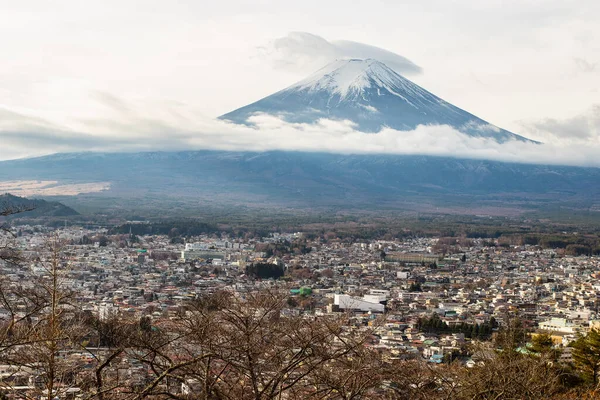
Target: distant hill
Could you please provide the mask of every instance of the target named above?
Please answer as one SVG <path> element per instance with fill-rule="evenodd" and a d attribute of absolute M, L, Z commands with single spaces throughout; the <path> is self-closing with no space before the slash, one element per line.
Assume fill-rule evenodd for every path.
<path fill-rule="evenodd" d="M 7 193 L 0 195 L 0 211 L 5 210 L 9 210 L 22 211 L 10 216 L 11 218 L 20 217 L 27 217 L 31 218 L 42 217 L 60 217 L 78 215 L 80 214 L 73 209 L 58 202 L 49 201 L 38 199 L 29 199 L 16 196 Z"/>

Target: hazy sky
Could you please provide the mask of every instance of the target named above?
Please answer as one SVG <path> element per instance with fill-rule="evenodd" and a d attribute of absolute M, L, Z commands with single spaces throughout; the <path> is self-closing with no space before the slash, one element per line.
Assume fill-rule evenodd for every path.
<path fill-rule="evenodd" d="M 108 149 L 127 143 L 132 149 L 182 145 L 225 140 L 215 133 L 220 131 L 229 145 L 235 145 L 238 129 L 211 122 L 212 118 L 265 96 L 300 79 L 336 57 L 377 57 L 440 97 L 496 125 L 559 147 L 600 149 L 600 1 L 516 0 L 322 1 L 110 1 L 0 1 L 0 140 L 0 159 L 62 151 Z M 297 125 L 285 128 L 296 133 Z"/>

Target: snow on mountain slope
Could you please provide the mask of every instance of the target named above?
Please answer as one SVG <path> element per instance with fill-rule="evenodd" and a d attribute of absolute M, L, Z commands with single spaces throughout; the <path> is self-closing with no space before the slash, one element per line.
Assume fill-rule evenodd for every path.
<path fill-rule="evenodd" d="M 277 115 L 289 122 L 311 123 L 321 118 L 349 120 L 357 124 L 357 129 L 366 132 L 377 132 L 385 127 L 401 130 L 411 130 L 420 125 L 448 125 L 470 136 L 492 138 L 500 142 L 511 140 L 527 141 L 527 139 L 497 127 L 445 101 L 400 75 L 379 61 L 371 59 L 349 59 L 335 61 L 303 80 L 268 97 L 219 117 L 240 124 L 248 124 L 248 118 L 255 114 L 262 113 Z"/>
<path fill-rule="evenodd" d="M 401 97 L 398 93 L 394 93 L 394 89 L 402 88 L 410 92 L 413 88 L 407 84 L 407 80 L 393 71 L 384 64 L 375 60 L 369 59 L 364 60 L 356 59 L 340 60 L 328 65 L 307 78 L 290 87 L 286 90 L 304 90 L 315 91 L 326 90 L 333 94 L 338 94 L 343 101 L 349 98 L 355 99 L 368 89 L 374 87 L 386 90 Z M 423 93 L 413 93 L 418 96 Z"/>

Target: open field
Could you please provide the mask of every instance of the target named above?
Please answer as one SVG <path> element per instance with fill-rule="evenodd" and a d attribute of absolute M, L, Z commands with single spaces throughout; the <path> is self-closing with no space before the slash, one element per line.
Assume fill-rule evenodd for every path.
<path fill-rule="evenodd" d="M 111 186 L 109 182 L 77 183 L 67 184 L 56 181 L 44 180 L 14 180 L 12 181 L 0 181 L 0 193 L 10 193 L 20 197 L 41 196 L 57 196 L 61 195 L 68 196 L 73 196 L 85 193 L 96 193 L 109 190 Z"/>

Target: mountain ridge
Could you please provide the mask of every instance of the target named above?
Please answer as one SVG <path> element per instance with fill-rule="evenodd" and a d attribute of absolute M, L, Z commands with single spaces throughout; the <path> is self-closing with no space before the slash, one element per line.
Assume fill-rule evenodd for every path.
<path fill-rule="evenodd" d="M 162 207 L 173 202 L 190 207 L 208 204 L 248 205 L 302 209 L 327 208 L 363 210 L 392 209 L 432 209 L 451 206 L 466 212 L 482 208 L 531 210 L 538 208 L 570 207 L 574 209 L 598 208 L 600 168 L 568 167 L 520 164 L 481 160 L 469 160 L 447 157 L 384 155 L 352 155 L 279 151 L 261 152 L 202 151 L 182 152 L 61 154 L 26 160 L 0 162 L 0 180 L 31 179 L 53 180 L 72 183 L 96 181 L 111 182 L 110 190 L 67 198 L 56 198 L 71 206 L 82 207 L 86 204 L 104 204 L 101 208 L 136 209 L 144 203 Z"/>

